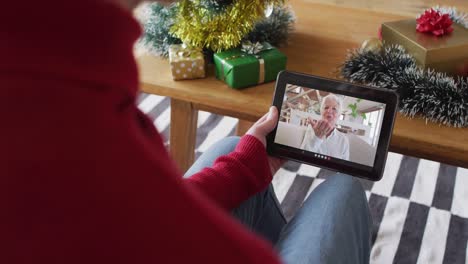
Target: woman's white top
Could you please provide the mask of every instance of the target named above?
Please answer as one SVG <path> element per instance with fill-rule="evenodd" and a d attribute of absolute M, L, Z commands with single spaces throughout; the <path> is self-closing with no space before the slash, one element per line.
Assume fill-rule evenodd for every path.
<path fill-rule="evenodd" d="M 329 136 L 321 139 L 316 136 L 314 131 L 310 123 L 307 127 L 304 138 L 301 145 L 301 149 L 302 149 L 317 153 L 345 160 L 349 160 L 349 141 L 347 137 L 343 133 L 339 131 L 335 128 Z"/>

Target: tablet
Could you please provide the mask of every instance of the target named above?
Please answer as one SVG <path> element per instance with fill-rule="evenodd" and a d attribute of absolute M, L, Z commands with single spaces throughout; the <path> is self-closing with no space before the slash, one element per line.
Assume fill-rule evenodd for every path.
<path fill-rule="evenodd" d="M 292 160 L 375 181 L 380 180 L 383 174 L 395 117 L 398 100 L 398 95 L 392 90 L 373 88 L 320 77 L 287 71 L 283 71 L 278 74 L 273 102 L 279 111 L 279 118 L 277 126 L 267 137 L 267 150 L 270 155 Z"/>

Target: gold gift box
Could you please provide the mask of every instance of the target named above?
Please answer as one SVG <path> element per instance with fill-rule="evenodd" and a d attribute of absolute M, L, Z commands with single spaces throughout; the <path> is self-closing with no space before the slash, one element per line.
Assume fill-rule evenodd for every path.
<path fill-rule="evenodd" d="M 173 79 L 176 80 L 203 78 L 205 77 L 205 63 L 204 56 L 201 50 L 190 48 L 182 44 L 174 44 L 169 47 L 169 60 Z"/>
<path fill-rule="evenodd" d="M 458 67 L 468 61 L 468 30 L 459 24 L 453 23 L 453 33 L 438 37 L 431 34 L 418 32 L 416 29 L 416 20 L 413 19 L 382 23 L 382 38 L 385 44 L 400 44 L 414 57 L 417 63 L 425 68 L 430 68 L 441 72 L 452 73 L 456 73 Z"/>

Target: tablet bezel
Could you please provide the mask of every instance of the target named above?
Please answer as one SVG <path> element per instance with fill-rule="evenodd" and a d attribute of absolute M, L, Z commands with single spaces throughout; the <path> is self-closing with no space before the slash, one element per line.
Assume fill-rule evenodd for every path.
<path fill-rule="evenodd" d="M 286 86 L 288 84 L 296 85 L 313 89 L 354 97 L 386 104 L 378 143 L 373 167 L 368 166 L 354 162 L 338 159 L 326 160 L 306 154 L 312 152 L 283 145 L 274 142 L 276 134 L 278 123 L 273 131 L 267 135 L 267 151 L 271 155 L 300 162 L 363 178 L 374 181 L 378 181 L 382 178 L 395 118 L 398 101 L 398 95 L 393 90 L 369 87 L 321 77 L 288 71 L 283 71 L 278 74 L 273 100 L 273 104 L 279 110 L 281 109 Z"/>

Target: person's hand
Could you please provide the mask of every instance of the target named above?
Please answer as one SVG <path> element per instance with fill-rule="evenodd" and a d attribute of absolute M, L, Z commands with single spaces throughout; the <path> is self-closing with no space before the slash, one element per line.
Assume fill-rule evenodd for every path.
<path fill-rule="evenodd" d="M 249 129 L 246 133 L 255 137 L 262 142 L 265 147 L 266 147 L 266 135 L 272 131 L 275 127 L 278 120 L 278 111 L 276 107 L 275 106 L 271 106 L 268 112 L 263 116 L 255 123 Z"/>
<path fill-rule="evenodd" d="M 246 134 L 251 135 L 260 140 L 266 148 L 266 135 L 270 133 L 275 127 L 278 120 L 278 112 L 277 107 L 271 106 L 268 113 L 263 116 L 255 123 L 252 126 L 247 132 Z M 277 158 L 272 157 L 268 157 L 269 164 L 272 175 L 274 175 L 279 168 L 284 164 L 285 160 Z"/>
<path fill-rule="evenodd" d="M 309 125 L 313 126 L 317 121 L 311 118 L 312 117 L 307 117 L 307 125 L 311 124 Z"/>
<path fill-rule="evenodd" d="M 322 139 L 331 132 L 334 128 L 327 120 L 318 120 L 320 121 L 311 120 L 309 117 L 309 121 L 313 129 L 315 134 L 318 138 Z"/>

